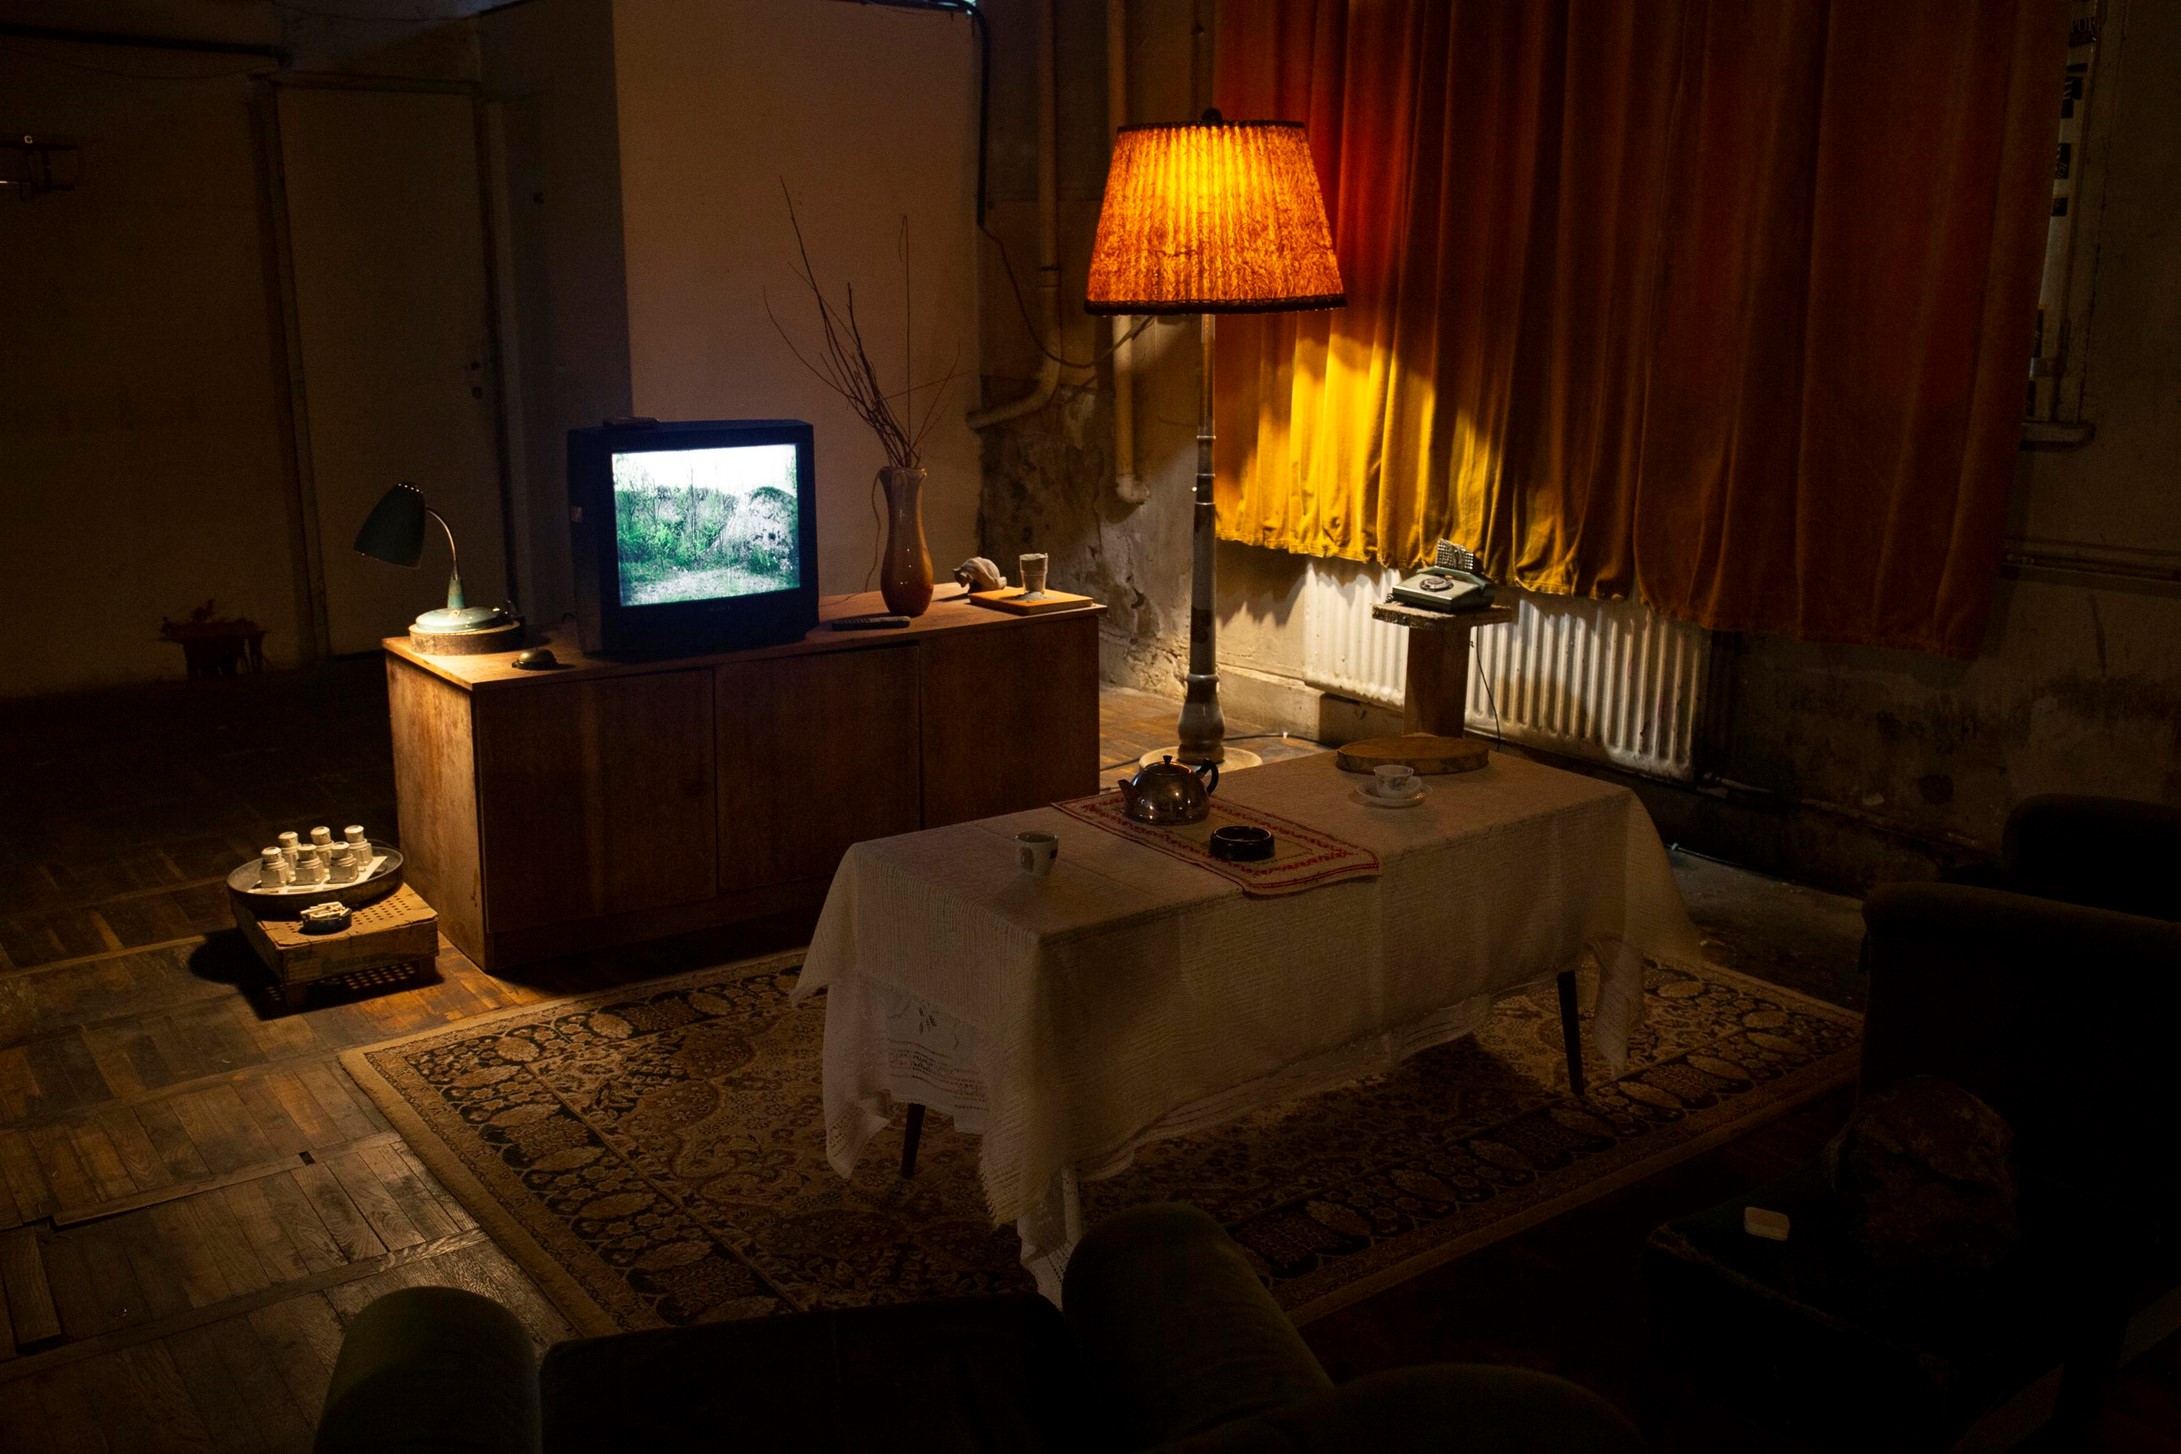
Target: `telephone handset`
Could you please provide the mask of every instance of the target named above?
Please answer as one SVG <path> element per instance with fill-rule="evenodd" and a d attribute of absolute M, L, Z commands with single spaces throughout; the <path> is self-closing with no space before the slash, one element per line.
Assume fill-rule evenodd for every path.
<path fill-rule="evenodd" d="M 1473 552 L 1442 538 L 1436 546 L 1432 565 L 1394 585 L 1391 596 L 1404 604 L 1448 612 L 1478 609 L 1491 605 L 1494 593 L 1492 583 L 1481 574 L 1481 559 Z"/>

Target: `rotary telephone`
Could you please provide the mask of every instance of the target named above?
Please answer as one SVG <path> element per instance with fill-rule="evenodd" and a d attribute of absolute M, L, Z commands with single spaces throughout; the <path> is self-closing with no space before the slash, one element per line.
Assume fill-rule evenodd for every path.
<path fill-rule="evenodd" d="M 1494 587 L 1481 573 L 1481 559 L 1473 552 L 1442 538 L 1436 546 L 1432 565 L 1396 583 L 1390 594 L 1403 604 L 1452 613 L 1486 607 L 1493 603 Z"/>

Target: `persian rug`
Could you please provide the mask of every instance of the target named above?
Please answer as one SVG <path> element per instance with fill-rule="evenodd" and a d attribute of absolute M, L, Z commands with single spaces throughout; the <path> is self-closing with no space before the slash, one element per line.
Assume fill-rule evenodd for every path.
<path fill-rule="evenodd" d="M 790 1006 L 800 956 L 793 953 L 508 1011 L 344 1054 L 344 1062 L 434 1172 L 584 1331 L 599 1332 L 1031 1287 L 1012 1227 L 990 1226 L 975 1171 L 976 1142 L 934 1114 L 926 1125 L 915 1177 L 898 1177 L 899 1121 L 844 1181 L 826 1163 L 819 1087 L 824 1000 Z M 1853 1076 L 1859 1016 L 1715 966 L 1695 975 L 1646 966 L 1647 1018 L 1624 1072 L 1570 1097 L 1552 993 L 1501 1001 L 1476 1036 L 1423 1052 L 1387 1073 L 1141 1150 L 1130 1169 L 1081 1189 L 1087 1222 L 1132 1204 L 1179 1199 L 1210 1211 L 1248 1253 L 1277 1299 L 1300 1323 L 1595 1198 L 1734 1136 Z"/>

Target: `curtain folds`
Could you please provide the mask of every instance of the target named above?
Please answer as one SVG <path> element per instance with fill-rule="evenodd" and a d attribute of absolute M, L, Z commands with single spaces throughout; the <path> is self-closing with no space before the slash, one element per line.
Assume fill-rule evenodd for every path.
<path fill-rule="evenodd" d="M 1303 120 L 1310 129 L 1351 302 L 1341 312 L 1229 318 L 1218 332 L 1219 533 L 1248 544 L 1411 566 L 1443 535 L 1478 545 L 1494 575 L 1540 591 L 1643 599 L 1656 610 L 1712 627 L 1973 654 L 1988 614 L 2017 442 L 2045 218 L 2066 13 L 2064 0 L 1769 0 L 1227 0 L 1220 17 L 1217 99 L 1229 117 Z"/>

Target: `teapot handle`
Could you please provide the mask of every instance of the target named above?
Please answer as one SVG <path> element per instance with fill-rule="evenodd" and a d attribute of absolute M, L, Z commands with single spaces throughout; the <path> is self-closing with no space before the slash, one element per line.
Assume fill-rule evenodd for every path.
<path fill-rule="evenodd" d="M 1220 772 L 1218 764 L 1211 762 L 1205 762 L 1196 765 L 1195 770 L 1201 778 L 1207 771 L 1211 775 L 1205 786 L 1205 790 L 1208 796 L 1216 793 Z"/>

